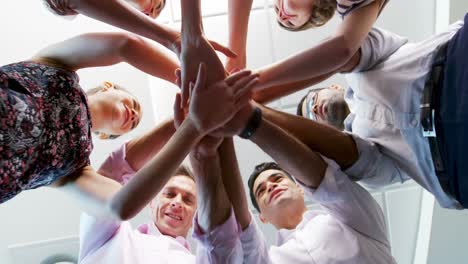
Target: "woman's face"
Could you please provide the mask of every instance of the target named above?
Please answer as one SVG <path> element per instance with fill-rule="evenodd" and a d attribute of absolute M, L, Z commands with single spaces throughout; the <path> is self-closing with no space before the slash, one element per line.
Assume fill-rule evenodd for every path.
<path fill-rule="evenodd" d="M 142 114 L 142 110 L 140 104 L 136 98 L 127 92 L 122 90 L 116 89 L 112 83 L 105 82 L 102 89 L 93 96 L 98 96 L 98 100 L 95 101 L 98 103 L 97 110 L 99 108 L 101 120 L 92 120 L 100 123 L 95 125 L 100 128 L 99 132 L 108 135 L 122 135 L 134 129 L 140 122 Z"/>
<path fill-rule="evenodd" d="M 277 15 L 278 22 L 287 28 L 296 29 L 301 27 L 308 22 L 311 15 L 312 8 L 315 0 L 276 0 L 275 7 L 275 11 Z"/>
<path fill-rule="evenodd" d="M 165 5 L 165 0 L 125 0 L 137 9 L 149 16 L 149 17 L 154 18 L 158 17 Z"/>

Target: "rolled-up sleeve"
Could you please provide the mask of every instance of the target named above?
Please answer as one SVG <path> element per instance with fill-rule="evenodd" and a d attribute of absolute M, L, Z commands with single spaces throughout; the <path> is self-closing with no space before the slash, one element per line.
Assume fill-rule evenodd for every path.
<path fill-rule="evenodd" d="M 197 217 L 194 217 L 194 225 L 193 237 L 199 242 L 198 244 L 196 257 L 197 259 L 197 263 L 242 263 L 243 255 L 241 243 L 239 237 L 239 227 L 235 217 L 234 211 L 232 209 L 229 218 L 221 225 L 215 228 L 209 232 L 203 233 L 197 221 Z"/>
<path fill-rule="evenodd" d="M 354 134 L 351 134 L 357 146 L 359 156 L 357 161 L 350 167 L 344 171 L 352 180 L 359 181 L 367 187 L 374 188 L 382 187 L 391 184 L 405 182 L 401 171 L 392 159 L 381 152 L 378 145 L 368 140 L 365 140 Z"/>
<path fill-rule="evenodd" d="M 359 185 L 351 180 L 339 167 L 335 162 L 324 158 L 328 165 L 324 178 L 317 188 L 312 188 L 305 186 L 299 182 L 302 186 L 305 192 L 305 196 L 318 204 L 341 222 L 349 226 L 357 231 L 385 244 L 388 244 L 386 233 L 386 227 L 383 213 L 379 205 L 372 197 L 369 192 Z"/>
<path fill-rule="evenodd" d="M 126 144 L 124 144 L 109 155 L 103 163 L 98 170 L 98 174 L 99 173 L 109 178 L 113 179 L 122 184 L 126 184 L 134 175 L 136 172 L 129 164 L 126 159 Z"/>
<path fill-rule="evenodd" d="M 259 264 L 272 263 L 271 259 L 270 259 L 268 247 L 265 239 L 255 220 L 252 214 L 251 222 L 246 229 L 241 232 L 240 236 L 240 240 L 242 244 L 243 254 L 244 263 L 255 264 Z"/>
<path fill-rule="evenodd" d="M 353 72 L 359 72 L 366 71 L 371 69 L 385 60 L 391 55 L 408 42 L 408 39 L 400 36 L 396 34 L 376 27 L 371 29 L 371 30 L 361 46 L 361 58 L 359 63 L 353 70 Z"/>

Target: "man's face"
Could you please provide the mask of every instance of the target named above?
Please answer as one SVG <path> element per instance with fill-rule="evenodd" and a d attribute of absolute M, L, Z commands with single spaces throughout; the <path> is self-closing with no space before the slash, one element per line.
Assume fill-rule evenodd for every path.
<path fill-rule="evenodd" d="M 253 186 L 254 195 L 261 212 L 262 221 L 267 222 L 278 222 L 279 219 L 285 216 L 282 213 L 284 208 L 289 207 L 304 206 L 304 193 L 301 187 L 299 186 L 293 181 L 281 170 L 270 169 L 262 172 L 256 179 Z"/>
<path fill-rule="evenodd" d="M 324 89 L 310 90 L 302 104 L 302 113 L 303 117 L 322 123 L 331 125 L 337 127 L 342 127 L 343 122 L 349 113 L 348 107 L 344 99 L 343 88 L 338 85 L 332 85 Z"/>
<path fill-rule="evenodd" d="M 153 212 L 153 220 L 159 231 L 163 234 L 175 237 L 180 236 L 186 237 L 187 234 L 192 225 L 192 220 L 197 207 L 196 194 L 196 189 L 195 182 L 190 178 L 186 176 L 177 176 L 172 177 L 151 203 L 150 205 Z"/>

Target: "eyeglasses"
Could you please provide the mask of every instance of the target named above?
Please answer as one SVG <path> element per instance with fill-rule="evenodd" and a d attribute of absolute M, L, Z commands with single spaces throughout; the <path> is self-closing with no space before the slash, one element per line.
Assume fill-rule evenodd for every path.
<path fill-rule="evenodd" d="M 314 121 L 317 121 L 317 118 L 313 110 L 313 107 L 317 98 L 318 91 L 311 91 L 307 94 L 305 102 L 306 106 L 306 117 Z"/>

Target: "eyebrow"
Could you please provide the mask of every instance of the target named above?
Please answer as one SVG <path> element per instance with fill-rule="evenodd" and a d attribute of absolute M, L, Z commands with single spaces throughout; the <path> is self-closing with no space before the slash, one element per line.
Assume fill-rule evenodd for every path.
<path fill-rule="evenodd" d="M 279 173 L 270 174 L 272 175 L 268 176 L 267 181 L 271 179 L 273 177 L 279 176 L 284 177 L 284 175 L 278 172 Z M 260 187 L 263 187 L 264 183 L 263 181 L 262 183 L 261 183 L 258 185 L 256 190 L 255 191 L 255 196 L 258 197 L 258 189 L 259 191 Z"/>
<path fill-rule="evenodd" d="M 164 191 L 179 191 L 188 196 L 191 198 L 195 199 L 197 197 L 194 194 L 187 190 L 181 189 L 183 188 L 175 187 L 166 187 Z"/>

